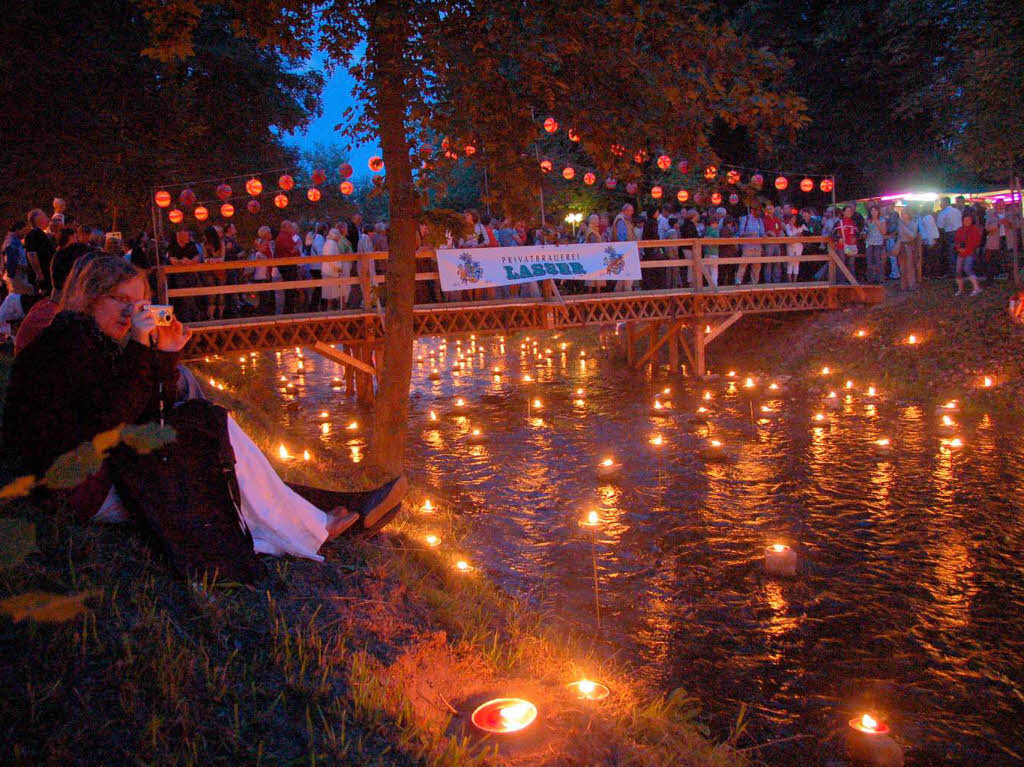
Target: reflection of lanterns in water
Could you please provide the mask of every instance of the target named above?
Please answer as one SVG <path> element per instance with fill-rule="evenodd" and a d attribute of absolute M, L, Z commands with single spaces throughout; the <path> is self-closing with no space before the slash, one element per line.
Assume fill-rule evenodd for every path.
<path fill-rule="evenodd" d="M 582 679 L 569 684 L 569 688 L 575 693 L 580 700 L 590 700 L 594 701 L 606 699 L 610 693 L 609 689 L 606 685 L 586 679 Z"/>
<path fill-rule="evenodd" d="M 499 734 L 516 732 L 522 730 L 532 724 L 538 714 L 535 705 L 523 699 L 511 698 L 500 698 L 486 702 L 473 711 L 470 719 L 476 727 L 486 732 Z"/>

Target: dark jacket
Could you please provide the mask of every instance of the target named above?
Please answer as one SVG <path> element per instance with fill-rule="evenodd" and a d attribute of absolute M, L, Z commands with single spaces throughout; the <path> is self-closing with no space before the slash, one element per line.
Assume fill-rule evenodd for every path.
<path fill-rule="evenodd" d="M 55 250 L 55 246 L 46 233 L 37 227 L 31 229 L 24 239 L 24 252 L 36 252 L 42 272 L 42 281 L 37 281 L 33 270 L 29 267 L 29 274 L 38 291 L 42 295 L 49 295 L 52 289 L 50 282 L 50 275 L 51 263 Z"/>
<path fill-rule="evenodd" d="M 5 443 L 20 451 L 27 471 L 41 476 L 55 459 L 102 432 L 123 423 L 140 423 L 155 419 L 159 413 L 158 383 L 164 382 L 165 404 L 168 408 L 175 398 L 178 354 L 156 351 L 131 340 L 124 348 L 102 333 L 90 317 L 72 312 L 61 312 L 36 340 L 15 358 L 8 388 L 3 428 Z"/>

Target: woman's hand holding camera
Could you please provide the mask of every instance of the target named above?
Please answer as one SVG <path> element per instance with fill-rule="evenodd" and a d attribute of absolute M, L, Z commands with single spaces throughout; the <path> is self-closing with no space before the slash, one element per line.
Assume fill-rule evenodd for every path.
<path fill-rule="evenodd" d="M 149 346 L 155 338 L 155 348 L 161 351 L 172 352 L 177 352 L 182 350 L 192 335 L 191 330 L 187 328 L 175 317 L 167 324 L 158 325 L 153 307 L 140 307 L 132 317 L 132 326 L 131 330 L 132 338 L 142 344 Z"/>

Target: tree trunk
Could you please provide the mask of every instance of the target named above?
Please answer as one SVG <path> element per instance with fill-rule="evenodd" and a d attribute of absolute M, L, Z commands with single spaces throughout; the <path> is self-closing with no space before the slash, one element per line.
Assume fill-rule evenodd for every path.
<path fill-rule="evenodd" d="M 415 289 L 415 256 L 418 244 L 418 216 L 420 203 L 414 187 L 406 130 L 406 100 L 402 53 L 408 41 L 408 30 L 401 11 L 393 14 L 385 10 L 370 26 L 370 36 L 377 35 L 370 45 L 375 57 L 377 107 L 376 111 L 389 197 L 389 255 L 386 271 L 385 335 L 383 345 L 383 366 L 379 374 L 372 448 L 372 462 L 393 473 L 402 471 L 408 424 L 409 398 L 413 353 L 413 312 Z"/>

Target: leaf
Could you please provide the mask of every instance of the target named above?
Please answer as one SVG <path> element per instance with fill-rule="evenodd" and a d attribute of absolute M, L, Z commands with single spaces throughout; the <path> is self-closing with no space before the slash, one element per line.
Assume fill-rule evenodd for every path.
<path fill-rule="evenodd" d="M 96 450 L 92 442 L 85 442 L 73 450 L 58 457 L 47 471 L 41 482 L 51 489 L 69 489 L 78 485 L 100 469 L 102 462 L 102 457 Z"/>
<path fill-rule="evenodd" d="M 91 591 L 68 595 L 62 595 L 36 591 L 16 595 L 0 601 L 0 613 L 10 616 L 15 623 L 28 619 L 38 622 L 64 622 L 72 619 L 86 611 L 85 600 L 102 594 L 100 590 Z"/>
<path fill-rule="evenodd" d="M 12 482 L 0 489 L 0 499 L 9 499 L 26 496 L 36 484 L 36 479 L 34 475 L 26 475 L 13 480 Z"/>
<path fill-rule="evenodd" d="M 124 443 L 140 454 L 146 454 L 154 451 L 176 440 L 176 431 L 170 426 L 153 423 L 138 425 L 130 425 L 123 428 L 121 434 L 121 438 Z"/>
<path fill-rule="evenodd" d="M 13 568 L 21 564 L 28 555 L 37 551 L 35 525 L 27 520 L 15 518 L 0 518 L 0 570 Z"/>
<path fill-rule="evenodd" d="M 92 443 L 97 453 L 103 455 L 121 441 L 124 424 L 121 424 L 113 429 L 100 433 L 93 437 Z"/>

